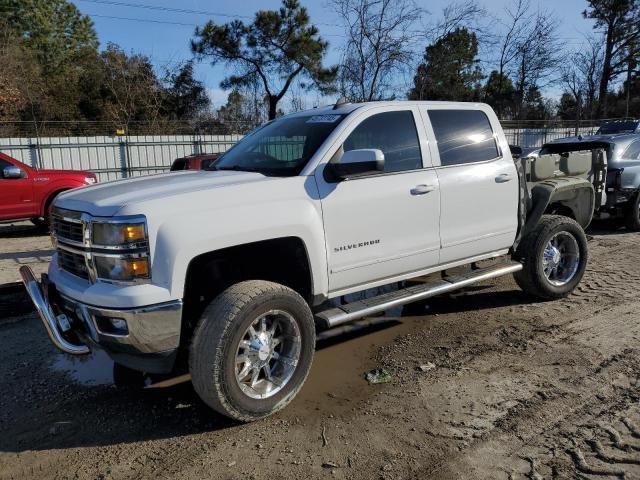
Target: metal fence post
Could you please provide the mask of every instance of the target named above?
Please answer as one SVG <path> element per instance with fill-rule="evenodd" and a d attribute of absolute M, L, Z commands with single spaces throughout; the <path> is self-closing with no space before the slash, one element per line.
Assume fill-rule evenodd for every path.
<path fill-rule="evenodd" d="M 36 158 L 32 160 L 32 166 L 35 168 L 43 168 L 42 152 L 41 149 L 39 131 L 36 118 L 33 119 L 35 137 L 36 141 L 35 146 L 35 150 Z"/>
<path fill-rule="evenodd" d="M 120 165 L 121 173 L 121 178 L 127 178 L 128 174 L 129 152 L 128 140 L 123 136 L 121 136 L 119 142 Z"/>

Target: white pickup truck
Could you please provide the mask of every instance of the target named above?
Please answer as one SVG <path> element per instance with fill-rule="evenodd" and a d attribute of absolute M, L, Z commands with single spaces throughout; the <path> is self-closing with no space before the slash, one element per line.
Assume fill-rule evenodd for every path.
<path fill-rule="evenodd" d="M 47 275 L 39 282 L 27 266 L 21 269 L 23 281 L 54 344 L 66 353 L 82 355 L 97 347 L 106 350 L 116 363 L 141 372 L 168 372 L 187 364 L 196 391 L 207 404 L 222 414 L 245 422 L 264 417 L 286 406 L 302 386 L 312 363 L 317 329 L 328 328 L 502 275 L 513 274 L 524 291 L 549 300 L 569 295 L 580 281 L 587 263 L 587 242 L 582 228 L 590 222 L 595 198 L 592 182 L 579 176 L 585 155 L 539 158 L 525 169 L 521 160 L 515 160 L 494 111 L 485 104 L 440 102 L 381 102 L 354 104 L 340 102 L 333 106 L 288 115 L 267 123 L 246 136 L 205 171 L 189 171 L 143 177 L 102 184 L 61 194 L 56 200 L 51 214 L 55 254 Z M 396 290 L 345 305 L 348 294 L 386 285 L 398 285 Z M 442 271 L 441 278 L 429 284 L 409 280 Z M 470 266 L 458 276 L 447 275 L 448 268 Z"/>

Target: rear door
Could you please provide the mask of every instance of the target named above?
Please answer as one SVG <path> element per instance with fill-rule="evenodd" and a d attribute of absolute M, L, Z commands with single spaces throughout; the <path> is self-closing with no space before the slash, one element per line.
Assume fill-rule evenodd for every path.
<path fill-rule="evenodd" d="M 511 157 L 505 140 L 496 134 L 501 131 L 494 114 L 489 116 L 481 107 L 470 108 L 443 106 L 422 107 L 423 115 L 430 126 L 429 133 L 432 139 L 433 153 L 438 163 L 435 169 L 439 180 L 441 208 L 440 223 L 441 251 L 440 260 L 442 264 L 480 256 L 508 248 L 513 244 L 517 229 L 519 182 L 516 167 Z"/>
<path fill-rule="evenodd" d="M 335 295 L 390 281 L 395 277 L 437 265 L 439 258 L 439 233 L 438 229 L 439 205 L 438 178 L 432 166 L 426 137 L 418 109 L 414 107 L 380 107 L 369 109 L 354 119 L 340 136 L 328 156 L 334 159 L 344 151 L 359 149 L 380 149 L 386 158 L 384 172 L 337 182 L 330 181 L 323 175 L 324 165 L 316 169 L 316 179 L 321 197 L 328 260 L 329 290 Z"/>

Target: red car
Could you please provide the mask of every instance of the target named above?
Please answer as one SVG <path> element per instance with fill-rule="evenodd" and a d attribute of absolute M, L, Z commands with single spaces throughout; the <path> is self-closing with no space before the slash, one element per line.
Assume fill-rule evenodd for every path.
<path fill-rule="evenodd" d="M 216 153 L 208 154 L 195 154 L 174 160 L 169 171 L 194 170 L 199 170 L 208 168 L 219 156 L 220 154 Z"/>
<path fill-rule="evenodd" d="M 59 193 L 74 188 L 91 185 L 97 182 L 97 178 L 94 173 L 81 171 L 59 170 L 42 170 L 34 169 L 0 152 L 0 222 L 9 220 L 30 219 L 36 226 L 45 227 L 47 223 L 47 219 L 49 208 L 53 200 Z"/>

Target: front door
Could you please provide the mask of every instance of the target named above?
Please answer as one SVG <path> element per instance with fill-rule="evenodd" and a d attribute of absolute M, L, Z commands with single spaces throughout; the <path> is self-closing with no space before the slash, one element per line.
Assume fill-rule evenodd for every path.
<path fill-rule="evenodd" d="M 323 167 L 316 169 L 316 178 L 320 191 L 324 221 L 329 274 L 329 291 L 334 295 L 393 281 L 394 277 L 438 265 L 440 243 L 438 227 L 440 206 L 437 174 L 432 167 L 421 121 L 414 108 L 400 110 L 381 106 L 356 118 L 339 139 L 333 160 L 344 151 L 359 149 L 380 149 L 385 157 L 384 172 L 332 183 L 326 180 L 322 173 Z"/>
<path fill-rule="evenodd" d="M 0 158 L 0 219 L 2 220 L 31 217 L 35 216 L 35 208 L 33 196 L 32 179 L 27 176 L 23 178 L 4 178 L 2 172 L 5 167 L 14 166 L 13 164 Z"/>

